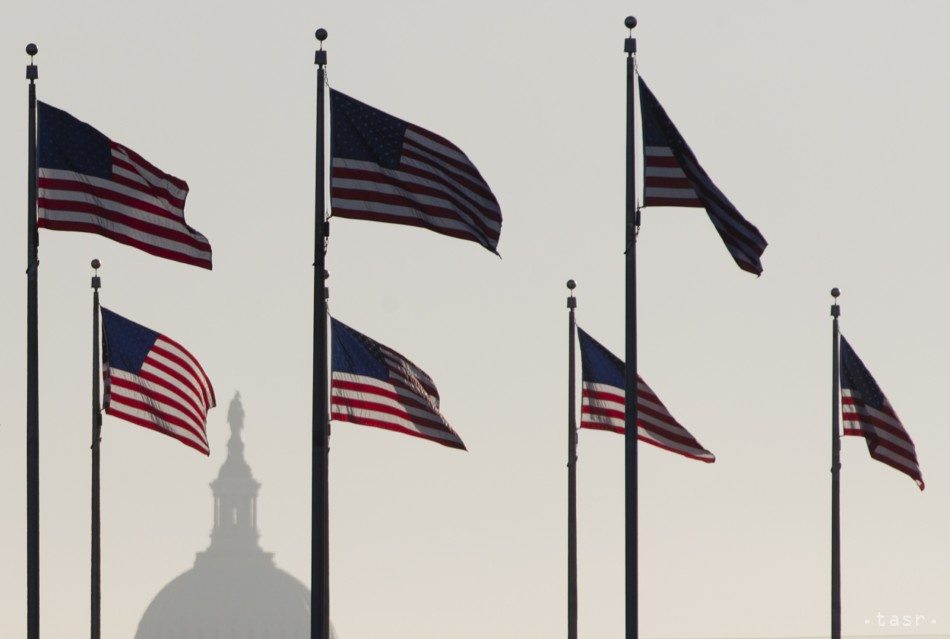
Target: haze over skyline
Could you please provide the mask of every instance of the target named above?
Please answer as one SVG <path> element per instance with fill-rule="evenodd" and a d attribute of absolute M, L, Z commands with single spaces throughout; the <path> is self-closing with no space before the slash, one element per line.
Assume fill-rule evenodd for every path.
<path fill-rule="evenodd" d="M 333 218 L 327 255 L 331 315 L 413 360 L 436 380 L 443 413 L 468 447 L 468 453 L 376 429 L 333 423 L 330 444 L 331 617 L 341 637 L 559 637 L 566 627 L 567 279 L 577 280 L 578 324 L 617 355 L 623 352 L 625 16 L 637 16 L 638 68 L 712 179 L 768 241 L 760 279 L 738 269 L 701 209 L 645 208 L 638 244 L 639 370 L 673 415 L 717 457 L 706 465 L 646 446 L 640 448 L 640 634 L 644 639 L 827 636 L 829 625 L 831 349 L 830 288 L 841 288 L 841 328 L 891 401 L 915 443 L 927 490 L 870 457 L 861 439 L 842 441 L 843 634 L 950 634 L 950 429 L 939 403 L 950 380 L 950 295 L 939 285 L 950 276 L 944 189 L 950 94 L 937 75 L 947 60 L 944 31 L 950 9 L 944 2 L 676 2 L 530 3 L 493 0 L 466 6 L 422 0 L 238 6 L 175 0 L 157 7 L 105 0 L 86 5 L 53 0 L 9 6 L 0 28 L 6 89 L 0 96 L 0 196 L 6 220 L 2 240 L 4 356 L 0 374 L 0 475 L 6 513 L 0 533 L 0 635 L 26 636 L 25 431 L 26 43 L 37 43 L 38 98 L 67 111 L 190 184 L 186 219 L 211 240 L 213 271 L 167 262 L 93 235 L 40 231 L 41 633 L 49 638 L 81 636 L 88 629 L 91 259 L 101 259 L 102 305 L 178 339 L 202 362 L 220 399 L 208 423 L 210 458 L 147 430 L 104 417 L 102 457 L 103 639 L 130 638 L 152 597 L 208 546 L 208 487 L 227 454 L 227 401 L 240 389 L 246 413 L 248 460 L 261 480 L 261 542 L 283 569 L 309 587 L 315 91 L 314 30 L 325 27 L 329 86 L 448 138 L 466 152 L 497 195 L 504 218 L 497 258 L 477 245 L 410 228 Z M 617 638 L 623 630 L 623 441 L 617 434 L 580 432 L 578 474 L 580 635 Z"/>

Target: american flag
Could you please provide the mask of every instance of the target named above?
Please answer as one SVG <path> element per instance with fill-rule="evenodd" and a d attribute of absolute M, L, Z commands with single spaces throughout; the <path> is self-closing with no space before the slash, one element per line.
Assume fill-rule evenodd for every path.
<path fill-rule="evenodd" d="M 870 456 L 910 476 L 923 491 L 924 483 L 916 455 L 914 444 L 891 405 L 865 366 L 845 338 L 840 336 L 841 385 L 843 428 L 844 435 L 865 437 Z"/>
<path fill-rule="evenodd" d="M 331 203 L 334 216 L 422 227 L 445 235 L 477 242 L 496 254 L 502 222 L 501 212 L 497 200 L 475 166 L 461 150 L 445 138 L 392 116 L 337 91 L 331 89 Z"/>
<path fill-rule="evenodd" d="M 107 414 L 165 434 L 207 455 L 209 447 L 205 429 L 208 411 L 215 406 L 215 397 L 212 385 L 198 361 L 178 343 L 150 329 L 129 320 L 103 307 L 101 311 L 102 317 L 104 405 Z"/>
<path fill-rule="evenodd" d="M 643 136 L 645 173 L 644 206 L 672 206 L 704 208 L 730 253 L 741 269 L 758 275 L 762 273 L 761 256 L 768 244 L 757 228 L 746 220 L 711 180 L 641 77 L 639 81 Z"/>
<path fill-rule="evenodd" d="M 625 363 L 578 327 L 578 333 L 582 364 L 582 405 L 581 428 L 605 430 L 623 434 L 625 430 Z M 652 390 L 638 374 L 638 439 L 650 444 L 687 457 L 710 463 L 715 462 L 715 456 L 707 450 L 681 425 L 676 421 Z"/>
<path fill-rule="evenodd" d="M 95 233 L 160 257 L 211 269 L 211 248 L 207 238 L 185 223 L 184 208 L 189 186 L 185 182 L 158 169 L 129 148 L 112 141 L 94 128 L 63 111 L 41 102 L 38 106 L 38 226 L 46 229 Z"/>
<path fill-rule="evenodd" d="M 432 379 L 405 357 L 332 318 L 332 348 L 331 419 L 391 430 L 426 439 L 454 448 L 465 449 L 464 444 L 439 411 L 439 395 Z"/>

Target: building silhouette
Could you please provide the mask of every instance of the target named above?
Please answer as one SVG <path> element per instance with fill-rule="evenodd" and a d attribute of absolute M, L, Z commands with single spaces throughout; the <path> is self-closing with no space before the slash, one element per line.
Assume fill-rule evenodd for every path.
<path fill-rule="evenodd" d="M 213 525 L 208 549 L 197 553 L 194 566 L 168 583 L 154 598 L 140 620 L 135 639 L 310 639 L 311 593 L 300 581 L 276 567 L 272 555 L 260 548 L 257 524 L 257 500 L 260 483 L 255 480 L 245 457 L 241 431 L 244 426 L 244 411 L 237 393 L 229 406 L 228 419 L 231 431 L 227 458 L 211 486 L 214 498 Z M 337 637 L 331 627 L 331 637 Z"/>

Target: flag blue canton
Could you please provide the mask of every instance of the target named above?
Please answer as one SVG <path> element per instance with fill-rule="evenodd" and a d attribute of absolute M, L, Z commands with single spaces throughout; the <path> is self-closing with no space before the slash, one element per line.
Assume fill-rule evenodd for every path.
<path fill-rule="evenodd" d="M 389 379 L 388 369 L 378 344 L 361 334 L 331 317 L 332 341 L 332 367 L 334 371 L 372 377 L 384 381 Z"/>
<path fill-rule="evenodd" d="M 112 157 L 110 140 L 96 129 L 61 110 L 38 101 L 38 133 L 37 150 L 38 166 L 42 168 L 67 170 L 107 179 L 112 178 Z"/>
<path fill-rule="evenodd" d="M 884 405 L 884 394 L 864 364 L 844 337 L 840 339 L 840 349 L 842 386 L 858 392 L 865 404 L 879 409 Z"/>
<path fill-rule="evenodd" d="M 640 77 L 640 96 L 642 103 L 641 114 L 643 145 L 653 147 L 669 147 L 679 149 L 679 137 L 678 132 L 671 136 L 669 127 L 663 127 L 664 123 L 671 123 L 668 118 L 661 120 L 658 113 L 662 108 L 650 89 L 644 90 L 645 84 Z"/>
<path fill-rule="evenodd" d="M 582 380 L 588 382 L 612 385 L 621 389 L 625 388 L 625 365 L 621 360 L 578 327 L 582 365 Z"/>
<path fill-rule="evenodd" d="M 107 351 L 104 355 L 104 359 L 109 362 L 113 368 L 126 371 L 135 375 L 139 375 L 146 358 L 159 336 L 157 332 L 125 318 L 105 308 L 101 308 L 103 324 L 103 331 L 108 337 L 104 344 Z"/>
<path fill-rule="evenodd" d="M 405 121 L 387 114 L 337 91 L 332 91 L 331 95 L 332 133 L 331 141 L 333 157 L 374 162 L 385 168 L 394 169 L 399 168 L 407 125 Z"/>

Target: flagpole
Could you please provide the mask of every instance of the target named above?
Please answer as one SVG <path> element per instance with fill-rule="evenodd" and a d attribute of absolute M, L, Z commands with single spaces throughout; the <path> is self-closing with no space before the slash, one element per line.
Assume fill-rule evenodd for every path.
<path fill-rule="evenodd" d="M 315 52 L 315 63 L 318 67 L 317 82 L 315 245 L 314 302 L 313 404 L 312 425 L 313 432 L 312 493 L 312 596 L 311 639 L 329 639 L 329 583 L 328 476 L 329 428 L 327 404 L 327 345 L 326 280 L 325 255 L 328 226 L 326 221 L 325 180 L 325 94 L 327 54 L 322 47 L 328 33 L 321 28 L 314 32 L 321 48 Z"/>
<path fill-rule="evenodd" d="M 638 21 L 632 16 L 625 18 L 625 25 L 631 33 L 625 40 L 624 50 L 627 54 L 626 84 L 627 94 L 626 129 L 626 205 L 625 360 L 625 532 L 626 639 L 638 639 L 638 524 L 637 437 L 638 433 L 637 362 L 636 259 L 636 237 L 639 224 L 639 213 L 636 202 L 635 153 L 635 111 L 634 84 L 636 41 L 631 34 Z"/>
<path fill-rule="evenodd" d="M 27 431 L 26 435 L 27 481 L 27 639 L 39 639 L 40 610 L 39 529 L 39 456 L 38 377 L 38 233 L 36 215 L 37 187 L 36 138 L 36 102 L 35 81 L 38 77 L 38 70 L 32 61 L 39 49 L 32 42 L 25 48 L 31 62 L 26 69 L 26 77 L 29 81 L 28 152 L 28 176 L 27 277 Z"/>
<path fill-rule="evenodd" d="M 832 353 L 833 381 L 832 404 L 832 498 L 831 527 L 831 639 L 841 639 L 841 573 L 840 550 L 840 452 L 841 443 L 839 433 L 840 405 L 840 354 L 839 343 L 840 339 L 839 324 L 840 309 L 837 302 L 840 292 L 838 288 L 832 288 L 831 293 L 835 301 L 831 307 L 831 315 L 833 319 L 833 346 Z"/>
<path fill-rule="evenodd" d="M 94 291 L 93 300 L 93 335 L 92 412 L 92 432 L 91 453 L 92 459 L 91 482 L 91 587 L 90 594 L 91 616 L 90 639 L 99 639 L 101 630 L 101 577 L 100 568 L 101 564 L 100 543 L 100 444 L 102 419 L 100 403 L 99 302 L 99 290 L 101 282 L 98 272 L 100 261 L 94 258 L 90 264 L 95 271 L 90 283 Z"/>
<path fill-rule="evenodd" d="M 568 639 L 578 639 L 578 629 L 577 567 L 576 480 L 577 442 L 575 382 L 575 339 L 576 329 L 575 316 L 576 300 L 573 294 L 576 283 L 572 280 L 568 280 L 567 287 L 571 292 L 567 300 L 569 311 L 569 367 L 568 382 L 569 386 L 568 401 L 568 525 L 568 564 L 567 568 L 568 580 Z"/>

